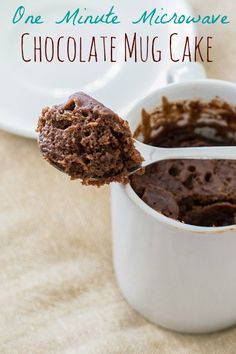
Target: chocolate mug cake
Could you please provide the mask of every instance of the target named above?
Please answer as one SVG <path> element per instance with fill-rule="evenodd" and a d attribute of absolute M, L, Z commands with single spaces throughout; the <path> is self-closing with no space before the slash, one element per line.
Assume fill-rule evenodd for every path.
<path fill-rule="evenodd" d="M 200 226 L 222 226 L 236 224 L 236 162 L 228 160 L 168 160 L 152 164 L 145 169 L 145 174 L 141 176 L 135 175 L 131 176 L 131 186 L 143 201 L 158 212 L 185 223 Z M 169 102 L 167 98 L 163 98 L 163 104 L 150 114 L 143 110 L 142 115 L 142 121 L 135 133 L 135 137 L 141 139 L 144 143 L 159 147 L 173 148 L 178 147 L 188 147 L 236 145 L 236 107 L 223 102 L 219 99 L 215 99 L 209 102 L 189 101 Z"/>

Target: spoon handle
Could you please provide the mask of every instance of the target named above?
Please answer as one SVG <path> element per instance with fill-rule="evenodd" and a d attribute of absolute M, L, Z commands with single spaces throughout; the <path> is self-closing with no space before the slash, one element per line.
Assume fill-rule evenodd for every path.
<path fill-rule="evenodd" d="M 144 144 L 138 141 L 135 141 L 135 146 L 140 152 L 144 159 L 143 167 L 155 162 L 163 160 L 184 159 L 207 159 L 226 160 L 224 159 L 231 160 L 236 160 L 236 146 L 227 146 L 205 147 L 197 147 L 175 148 L 159 148 Z"/>

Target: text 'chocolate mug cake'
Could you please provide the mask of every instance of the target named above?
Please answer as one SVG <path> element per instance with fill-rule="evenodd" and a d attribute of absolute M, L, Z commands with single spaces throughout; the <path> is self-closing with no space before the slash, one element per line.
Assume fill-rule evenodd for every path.
<path fill-rule="evenodd" d="M 185 223 L 200 226 L 223 226 L 236 224 L 236 162 L 229 160 L 169 160 L 155 163 L 147 167 L 143 175 L 132 175 L 131 180 L 131 185 L 134 190 L 143 201 L 158 212 Z M 146 143 L 154 146 L 171 148 L 182 147 L 221 146 L 236 146 L 236 107 L 223 102 L 219 99 L 215 99 L 209 102 L 195 101 L 188 100 L 175 102 L 170 102 L 164 97 L 162 105 L 156 108 L 152 113 L 142 112 L 142 121 L 135 133 L 135 137 Z"/>
<path fill-rule="evenodd" d="M 107 184 L 114 181 L 124 183 L 128 182 L 128 172 L 140 165 L 143 160 L 139 152 L 135 149 L 131 131 L 127 122 L 122 119 L 115 113 L 91 97 L 81 92 L 78 92 L 69 97 L 68 101 L 64 104 L 44 108 L 38 123 L 37 133 L 39 131 L 39 146 L 44 158 L 55 167 L 69 175 L 73 179 L 80 179 L 84 185 L 99 185 Z"/>

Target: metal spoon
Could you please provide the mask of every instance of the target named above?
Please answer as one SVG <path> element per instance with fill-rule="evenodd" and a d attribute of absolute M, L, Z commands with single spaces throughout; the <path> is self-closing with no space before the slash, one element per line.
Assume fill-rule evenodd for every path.
<path fill-rule="evenodd" d="M 164 160 L 187 159 L 200 159 L 231 160 L 236 160 L 236 146 L 224 146 L 196 147 L 174 148 L 161 148 L 145 144 L 139 141 L 134 139 L 134 144 L 136 148 L 141 154 L 143 156 L 144 160 L 141 165 L 136 166 L 129 171 L 128 176 L 130 176 L 143 168 L 156 162 Z M 91 181 L 99 181 L 100 178 L 90 178 Z"/>
<path fill-rule="evenodd" d="M 130 171 L 129 176 L 136 172 L 142 168 L 159 161 L 165 160 L 184 159 L 204 159 L 227 160 L 236 160 L 236 146 L 225 146 L 195 147 L 173 148 L 161 148 L 148 145 L 135 140 L 135 145 L 136 149 L 140 152 L 144 159 L 142 165 Z"/>

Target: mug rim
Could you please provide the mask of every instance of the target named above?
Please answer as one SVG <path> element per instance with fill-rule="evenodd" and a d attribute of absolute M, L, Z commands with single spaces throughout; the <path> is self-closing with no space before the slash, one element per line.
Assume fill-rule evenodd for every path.
<path fill-rule="evenodd" d="M 236 231 L 236 224 L 224 226 L 214 227 L 198 226 L 184 223 L 178 220 L 173 219 L 164 215 L 157 211 L 152 208 L 147 204 L 138 196 L 129 183 L 125 186 L 121 186 L 128 195 L 131 200 L 141 209 L 150 216 L 160 222 L 181 230 L 190 231 L 194 233 L 202 235 L 211 234 L 219 235 L 226 232 L 231 231 Z M 215 84 L 222 87 L 225 86 L 229 87 L 236 88 L 236 84 L 232 82 L 223 80 L 213 79 L 197 79 L 199 80 L 194 80 L 177 83 L 171 83 L 166 86 L 160 87 L 146 96 L 144 98 L 137 102 L 133 106 L 126 115 L 127 120 L 129 116 L 138 106 L 141 106 L 143 102 L 145 108 L 145 102 L 157 94 L 160 94 L 161 91 L 170 88 L 177 88 L 184 87 L 192 85 L 197 85 L 202 84 L 204 86 L 209 85 L 211 86 Z"/>

